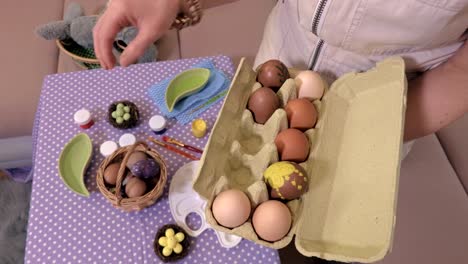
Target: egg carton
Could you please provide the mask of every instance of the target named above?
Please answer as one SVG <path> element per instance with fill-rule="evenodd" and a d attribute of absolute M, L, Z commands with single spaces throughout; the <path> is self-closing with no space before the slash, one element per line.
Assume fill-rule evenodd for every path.
<path fill-rule="evenodd" d="M 349 73 L 334 82 L 321 100 L 314 100 L 319 116 L 315 129 L 304 131 L 310 143 L 310 152 L 307 160 L 300 164 L 308 174 L 309 191 L 300 198 L 287 202 L 292 216 L 292 227 L 284 238 L 275 242 L 264 241 L 257 236 L 251 223 L 251 218 L 241 226 L 231 229 L 219 225 L 214 218 L 211 209 L 213 198 L 222 191 L 233 188 L 240 189 L 248 195 L 253 208 L 270 197 L 262 174 L 268 166 L 278 161 L 278 153 L 274 141 L 277 134 L 289 126 L 284 108 L 288 101 L 297 98 L 295 79 L 298 71 L 290 69 L 291 78 L 284 83 L 277 93 L 282 108 L 276 110 L 264 125 L 255 123 L 252 114 L 246 107 L 250 95 L 261 86 L 256 80 L 256 72 L 242 59 L 205 149 L 193 188 L 208 202 L 205 213 L 207 220 L 213 228 L 226 233 L 237 235 L 265 246 L 277 249 L 287 246 L 296 235 L 295 246 L 304 256 L 317 256 L 325 259 L 349 262 L 373 262 L 382 258 L 390 249 L 394 225 L 406 97 L 406 82 L 403 59 L 394 57 L 377 64 L 375 68 L 363 73 Z"/>

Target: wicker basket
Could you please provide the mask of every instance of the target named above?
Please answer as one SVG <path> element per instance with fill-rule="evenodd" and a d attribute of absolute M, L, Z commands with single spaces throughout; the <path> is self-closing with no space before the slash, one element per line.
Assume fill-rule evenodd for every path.
<path fill-rule="evenodd" d="M 99 61 L 96 57 L 93 49 L 84 48 L 74 41 L 70 39 L 66 40 L 56 40 L 56 44 L 61 51 L 65 54 L 71 57 L 74 62 L 79 66 L 84 69 L 94 69 L 101 68 Z"/>
<path fill-rule="evenodd" d="M 149 148 L 144 142 L 138 142 L 133 145 L 120 148 L 111 155 L 104 159 L 100 165 L 97 172 L 97 186 L 106 199 L 110 201 L 113 206 L 128 212 L 134 211 L 138 211 L 149 206 L 153 205 L 162 194 L 167 180 L 167 168 L 165 163 L 160 154 L 153 149 Z M 130 155 L 133 151 L 140 151 L 145 153 L 156 161 L 160 166 L 160 176 L 158 181 L 152 189 L 142 196 L 131 198 L 123 198 L 121 194 L 122 183 L 126 169 L 126 164 Z M 109 165 L 115 162 L 121 162 L 121 166 L 117 178 L 115 193 L 111 192 L 104 181 L 104 172 L 108 165 Z"/>

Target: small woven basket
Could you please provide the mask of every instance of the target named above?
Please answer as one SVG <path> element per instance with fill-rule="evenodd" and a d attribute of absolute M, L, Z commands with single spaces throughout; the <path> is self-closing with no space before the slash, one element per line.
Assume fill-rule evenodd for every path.
<path fill-rule="evenodd" d="M 74 41 L 70 39 L 65 40 L 56 40 L 56 44 L 61 51 L 65 54 L 71 57 L 74 62 L 79 66 L 84 69 L 94 69 L 101 68 L 99 61 L 96 57 L 93 49 L 84 48 Z"/>
<path fill-rule="evenodd" d="M 149 206 L 153 205 L 162 194 L 167 180 L 167 168 L 165 163 L 160 154 L 153 149 L 149 148 L 144 142 L 138 142 L 133 145 L 122 147 L 117 150 L 111 155 L 104 159 L 100 165 L 97 172 L 97 185 L 100 191 L 107 200 L 115 207 L 128 212 L 134 211 L 138 211 Z M 123 188 L 122 184 L 126 170 L 126 165 L 130 155 L 135 151 L 140 151 L 146 153 L 149 157 L 154 159 L 160 165 L 160 176 L 158 181 L 152 189 L 142 196 L 131 198 L 123 198 L 121 194 L 121 188 Z M 115 189 L 115 193 L 111 192 L 104 181 L 104 172 L 107 166 L 116 162 L 122 162 L 119 170 Z"/>
<path fill-rule="evenodd" d="M 139 119 L 139 111 L 137 106 L 133 103 L 129 101 L 116 101 L 118 102 L 114 102 L 109 106 L 108 111 L 108 119 L 112 126 L 116 128 L 123 129 L 127 129 L 135 127 L 138 123 Z M 129 106 L 130 110 L 130 119 L 123 122 L 124 123 L 118 124 L 116 121 L 112 116 L 112 112 L 116 110 L 119 103 L 121 103 L 127 106 Z"/>
<path fill-rule="evenodd" d="M 185 257 L 189 253 L 190 249 L 190 245 L 189 238 L 186 232 L 180 227 L 176 225 L 170 224 L 166 225 L 165 225 L 159 229 L 155 237 L 153 244 L 153 248 L 157 256 L 165 263 L 179 260 Z M 175 232 L 176 233 L 181 232 L 184 234 L 185 238 L 181 243 L 182 247 L 183 247 L 183 251 L 179 254 L 174 253 L 167 257 L 162 254 L 163 247 L 159 245 L 158 241 L 160 237 L 164 236 L 165 232 L 168 228 L 172 228 Z"/>

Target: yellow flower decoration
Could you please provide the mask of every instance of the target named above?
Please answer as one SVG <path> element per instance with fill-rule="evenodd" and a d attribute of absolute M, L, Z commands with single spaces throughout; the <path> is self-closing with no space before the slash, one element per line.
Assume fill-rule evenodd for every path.
<path fill-rule="evenodd" d="M 167 257 L 171 255 L 173 251 L 177 254 L 181 253 L 183 249 L 182 245 L 180 244 L 185 238 L 184 234 L 182 232 L 178 232 L 176 235 L 175 232 L 172 228 L 170 228 L 165 231 L 165 236 L 160 237 L 158 241 L 159 245 L 163 247 L 164 247 L 162 253 L 163 255 Z"/>
<path fill-rule="evenodd" d="M 285 181 L 289 181 L 289 175 L 299 172 L 294 166 L 294 165 L 289 162 L 285 161 L 281 161 L 270 165 L 264 173 L 264 177 L 265 179 L 272 188 L 277 189 L 281 188 L 284 185 Z"/>

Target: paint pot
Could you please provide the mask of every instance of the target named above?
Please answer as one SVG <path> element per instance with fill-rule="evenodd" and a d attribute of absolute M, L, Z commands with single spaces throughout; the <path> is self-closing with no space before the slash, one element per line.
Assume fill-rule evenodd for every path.
<path fill-rule="evenodd" d="M 91 128 L 94 124 L 91 113 L 87 110 L 85 109 L 81 109 L 74 114 L 74 122 L 79 125 L 82 129 L 87 129 Z"/>
<path fill-rule="evenodd" d="M 151 129 L 154 133 L 158 135 L 163 134 L 165 133 L 167 129 L 166 128 L 167 123 L 166 119 L 162 116 L 158 115 L 154 115 L 149 121 L 149 125 Z"/>

